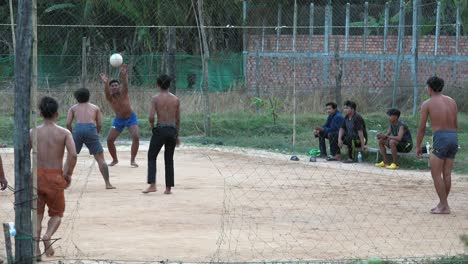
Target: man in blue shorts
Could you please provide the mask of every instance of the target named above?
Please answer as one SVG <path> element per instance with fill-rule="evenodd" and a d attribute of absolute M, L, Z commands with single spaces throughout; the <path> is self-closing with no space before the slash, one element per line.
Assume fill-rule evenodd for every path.
<path fill-rule="evenodd" d="M 127 64 L 124 64 L 121 69 L 120 76 L 121 81 L 113 80 L 109 81 L 108 77 L 105 74 L 101 73 L 101 78 L 105 86 L 105 94 L 107 99 L 116 115 L 114 119 L 113 124 L 107 139 L 107 144 L 109 152 L 113 159 L 109 166 L 113 166 L 118 163 L 117 152 L 116 154 L 115 140 L 127 126 L 132 139 L 131 152 L 131 158 L 130 162 L 132 167 L 139 167 L 135 161 L 139 146 L 139 126 L 137 116 L 132 110 L 128 94 Z"/>
<path fill-rule="evenodd" d="M 74 91 L 74 96 L 78 102 L 78 104 L 73 105 L 68 112 L 66 125 L 68 130 L 72 133 L 77 153 L 79 154 L 84 143 L 89 150 L 90 154 L 94 156 L 98 164 L 101 173 L 105 181 L 106 189 L 116 189 L 111 184 L 109 180 L 109 170 L 104 157 L 103 150 L 99 137 L 102 125 L 101 111 L 96 105 L 89 103 L 90 92 L 85 87 Z M 74 129 L 72 128 L 72 124 L 75 119 L 76 123 Z"/>
<path fill-rule="evenodd" d="M 430 156 L 431 174 L 434 182 L 435 188 L 439 198 L 439 202 L 437 206 L 431 209 L 431 213 L 438 214 L 450 214 L 450 208 L 447 200 L 451 187 L 451 172 L 453 167 L 455 156 L 458 150 L 458 139 L 457 135 L 458 125 L 457 117 L 458 109 L 455 100 L 450 97 L 446 96 L 441 93 L 444 86 L 444 80 L 438 77 L 432 77 L 427 80 L 427 92 L 431 98 L 423 102 L 421 109 L 421 116 L 417 136 L 416 148 L 418 157 L 422 156 L 421 144 L 425 133 L 426 123 L 429 117 L 431 121 L 431 126 L 433 134 L 433 151 Z"/>

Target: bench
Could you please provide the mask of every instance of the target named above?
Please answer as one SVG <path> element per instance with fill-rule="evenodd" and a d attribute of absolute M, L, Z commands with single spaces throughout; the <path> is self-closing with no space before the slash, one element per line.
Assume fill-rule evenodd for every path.
<path fill-rule="evenodd" d="M 380 161 L 379 160 L 380 152 L 380 150 L 376 148 L 372 148 L 368 147 L 367 150 L 368 153 L 376 153 L 376 162 Z M 398 152 L 398 156 L 416 157 L 416 153 L 413 151 L 407 152 L 409 153 Z M 423 152 L 422 157 L 427 158 L 429 158 L 429 154 L 428 153 L 424 153 Z M 386 147 L 386 151 L 387 155 L 391 155 L 391 150 L 387 148 Z M 363 150 L 358 150 L 361 151 Z"/>

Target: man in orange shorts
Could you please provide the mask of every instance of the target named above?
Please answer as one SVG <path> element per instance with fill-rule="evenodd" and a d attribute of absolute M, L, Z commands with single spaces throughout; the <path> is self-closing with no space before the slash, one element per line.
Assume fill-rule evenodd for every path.
<path fill-rule="evenodd" d="M 53 98 L 47 97 L 42 97 L 39 107 L 40 113 L 44 120 L 44 123 L 36 128 L 37 134 L 37 155 L 38 201 L 37 205 L 38 211 L 37 250 L 36 255 L 40 257 L 39 240 L 41 233 L 42 221 L 44 214 L 46 204 L 48 208 L 48 213 L 50 218 L 47 225 L 47 229 L 41 240 L 43 241 L 45 255 L 49 257 L 54 255 L 51 241 L 52 237 L 59 227 L 61 222 L 65 208 L 65 203 L 64 190 L 71 184 L 71 178 L 77 159 L 77 155 L 74 142 L 72 135 L 68 130 L 57 125 L 56 121 L 58 118 L 58 103 Z M 67 160 L 63 166 L 63 160 L 65 147 L 67 151 Z"/>

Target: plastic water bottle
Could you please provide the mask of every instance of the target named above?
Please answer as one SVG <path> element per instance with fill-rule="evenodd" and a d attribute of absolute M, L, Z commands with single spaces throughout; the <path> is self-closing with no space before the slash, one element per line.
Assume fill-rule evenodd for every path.
<path fill-rule="evenodd" d="M 361 152 L 358 152 L 357 158 L 359 163 L 363 162 L 362 161 L 362 156 Z"/>
<path fill-rule="evenodd" d="M 426 144 L 426 153 L 429 154 L 430 154 L 430 145 L 428 141 Z"/>
<path fill-rule="evenodd" d="M 9 226 L 9 230 L 10 236 L 16 236 L 16 231 L 15 224 L 13 222 L 9 222 L 8 224 Z"/>

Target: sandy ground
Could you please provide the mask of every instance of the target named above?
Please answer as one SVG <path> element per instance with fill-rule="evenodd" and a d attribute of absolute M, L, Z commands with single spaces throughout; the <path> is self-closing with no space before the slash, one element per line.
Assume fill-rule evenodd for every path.
<path fill-rule="evenodd" d="M 62 225 L 56 235 L 56 257 L 51 259 L 93 259 L 131 261 L 154 261 L 165 260 L 190 262 L 199 261 L 238 261 L 338 259 L 381 257 L 391 258 L 453 255 L 467 253 L 459 238 L 460 234 L 468 234 L 468 177 L 454 174 L 450 199 L 452 215 L 431 215 L 428 210 L 438 201 L 428 171 L 391 171 L 375 168 L 370 164 L 345 164 L 321 161 L 309 164 L 304 156 L 300 162 L 288 161 L 289 156 L 261 151 L 227 148 L 182 147 L 176 150 L 176 186 L 172 195 L 164 195 L 164 164 L 161 154 L 158 163 L 158 192 L 150 194 L 140 193 L 146 186 L 146 153 L 147 145 L 143 145 L 138 157 L 140 168 L 130 168 L 128 146 L 121 147 L 119 153 L 120 163 L 110 169 L 112 182 L 117 190 L 106 190 L 96 164 L 85 151 L 81 152 L 71 188 L 66 191 L 67 207 Z M 13 203 L 14 199 L 12 191 L 0 192 L 0 222 L 14 221 Z M 1 151 L 10 184 L 13 184 L 13 155 L 6 150 Z M 0 259 L 6 253 L 1 248 Z M 0 245 L 5 244 L 1 235 Z"/>

